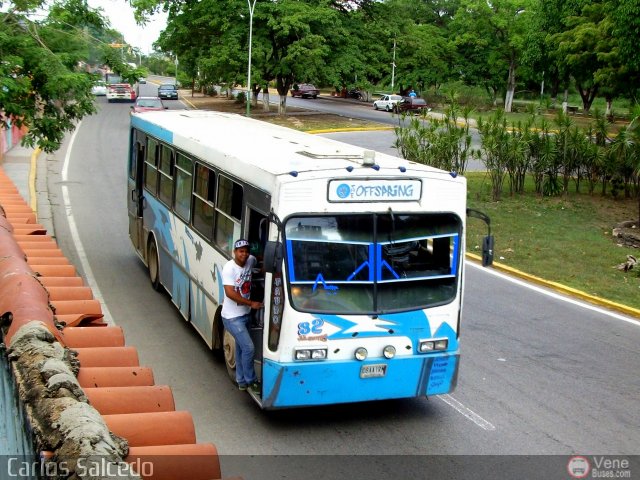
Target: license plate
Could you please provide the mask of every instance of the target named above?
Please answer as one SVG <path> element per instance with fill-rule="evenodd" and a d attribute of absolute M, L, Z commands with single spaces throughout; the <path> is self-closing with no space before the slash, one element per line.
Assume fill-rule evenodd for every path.
<path fill-rule="evenodd" d="M 360 378 L 368 378 L 383 377 L 386 375 L 387 365 L 385 364 L 371 364 L 369 365 L 362 365 L 360 372 Z"/>

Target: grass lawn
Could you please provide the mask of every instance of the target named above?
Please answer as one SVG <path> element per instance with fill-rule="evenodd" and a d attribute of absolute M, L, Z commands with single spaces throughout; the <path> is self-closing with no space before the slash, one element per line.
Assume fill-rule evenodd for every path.
<path fill-rule="evenodd" d="M 492 202 L 489 196 L 489 178 L 482 172 L 467 173 L 468 185 L 468 206 L 484 211 L 491 217 L 492 233 L 495 237 L 495 261 L 512 267 L 527 273 L 553 281 L 614 302 L 640 309 L 640 268 L 625 273 L 617 269 L 617 265 L 624 262 L 628 254 L 636 256 L 640 253 L 637 248 L 621 245 L 612 235 L 612 230 L 618 223 L 638 219 L 638 199 L 613 198 L 571 192 L 565 197 L 542 197 L 532 193 L 510 196 L 507 190 L 500 201 Z M 470 219 L 467 239 L 468 251 L 477 251 L 486 228 L 479 220 Z"/>

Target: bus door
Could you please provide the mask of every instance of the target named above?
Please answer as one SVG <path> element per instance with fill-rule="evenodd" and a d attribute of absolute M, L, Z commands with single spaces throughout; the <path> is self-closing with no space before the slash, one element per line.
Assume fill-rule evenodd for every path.
<path fill-rule="evenodd" d="M 128 174 L 127 200 L 129 223 L 129 232 L 130 238 L 134 246 L 139 253 L 144 256 L 143 247 L 143 183 L 143 170 L 145 151 L 145 147 L 140 138 L 133 138 L 134 143 L 131 152 Z M 134 135 L 140 135 L 140 133 L 134 131 Z"/>
<path fill-rule="evenodd" d="M 247 239 L 250 244 L 250 252 L 258 259 L 258 265 L 252 276 L 252 280 L 251 299 L 255 301 L 264 302 L 265 295 L 265 280 L 263 268 L 263 263 L 264 247 L 267 241 L 268 227 L 268 220 L 266 215 L 248 206 L 247 211 L 248 224 L 247 222 Z M 254 344 L 255 350 L 255 366 L 257 374 L 261 378 L 263 354 L 264 308 L 257 310 L 252 310 L 252 316 L 250 330 L 250 334 Z"/>

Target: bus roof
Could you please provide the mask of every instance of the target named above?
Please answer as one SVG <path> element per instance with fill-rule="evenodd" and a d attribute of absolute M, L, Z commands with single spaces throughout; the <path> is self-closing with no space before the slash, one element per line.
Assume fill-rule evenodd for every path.
<path fill-rule="evenodd" d="M 254 169 L 274 176 L 291 174 L 302 175 L 306 173 L 325 176 L 331 171 L 343 170 L 349 167 L 354 169 L 364 168 L 365 157 L 374 155 L 374 163 L 380 166 L 379 173 L 367 166 L 367 176 L 390 175 L 389 168 L 398 174 L 401 167 L 415 173 L 449 174 L 441 170 L 378 152 L 373 153 L 364 148 L 351 145 L 323 137 L 298 131 L 235 114 L 197 110 L 167 110 L 160 112 L 148 112 L 132 115 L 132 125 L 197 157 L 244 178 L 251 174 L 246 169 Z M 224 150 L 219 146 L 224 138 Z"/>

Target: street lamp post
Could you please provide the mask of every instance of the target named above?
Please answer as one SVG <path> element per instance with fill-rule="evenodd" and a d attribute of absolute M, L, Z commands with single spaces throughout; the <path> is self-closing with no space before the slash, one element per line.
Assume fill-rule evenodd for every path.
<path fill-rule="evenodd" d="M 246 114 L 248 118 L 250 115 L 250 107 L 252 90 L 251 85 L 251 71 L 252 49 L 252 28 L 253 16 L 256 0 L 247 0 L 249 11 L 250 16 L 249 23 L 249 37 L 248 60 L 247 89 L 246 104 Z"/>
<path fill-rule="evenodd" d="M 396 63 L 395 65 L 396 49 L 396 39 L 394 36 L 393 53 L 392 69 L 391 90 L 392 95 L 394 92 L 395 69 Z"/>

